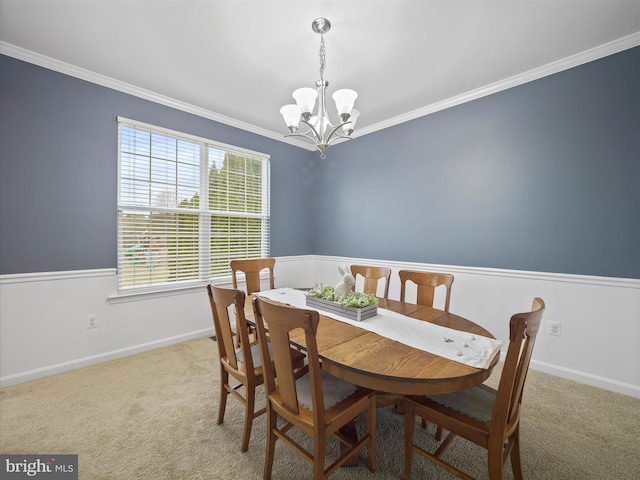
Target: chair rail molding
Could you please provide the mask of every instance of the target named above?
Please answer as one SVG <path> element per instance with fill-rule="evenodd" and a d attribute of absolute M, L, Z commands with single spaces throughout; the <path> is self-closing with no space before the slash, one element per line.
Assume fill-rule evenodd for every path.
<path fill-rule="evenodd" d="M 274 272 L 276 287 L 289 286 L 307 289 L 317 283 L 335 286 L 341 279 L 337 266 L 356 264 L 387 266 L 392 269 L 389 298 L 399 299 L 400 291 L 399 270 L 404 269 L 453 273 L 455 278 L 451 293 L 450 312 L 477 322 L 502 341 L 508 338 L 508 320 L 513 312 L 526 310 L 535 295 L 544 298 L 547 307 L 530 368 L 640 398 L 640 291 L 640 279 L 614 278 L 382 260 L 334 256 L 304 255 L 277 257 Z M 133 301 L 112 301 L 117 289 L 116 269 L 96 269 L 71 271 L 0 275 L 0 386 L 4 387 L 199 337 L 213 335 L 213 326 L 205 285 L 175 294 L 140 297 Z M 548 335 L 546 325 L 547 321 L 562 322 L 561 336 Z M 88 316 L 97 316 L 97 328 L 88 328 Z M 230 286 L 230 279 L 220 279 L 219 284 Z M 38 292 L 39 302 L 33 302 L 34 290 Z M 440 305 L 437 292 L 435 305 Z"/>

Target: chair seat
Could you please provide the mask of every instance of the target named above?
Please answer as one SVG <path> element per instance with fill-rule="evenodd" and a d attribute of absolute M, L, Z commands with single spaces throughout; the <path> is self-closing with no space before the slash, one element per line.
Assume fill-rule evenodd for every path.
<path fill-rule="evenodd" d="M 328 410 L 357 391 L 356 386 L 331 375 L 321 369 L 321 378 L 323 390 L 323 396 L 325 409 Z M 301 405 L 311 410 L 312 408 L 311 383 L 311 379 L 309 374 L 305 374 L 296 381 L 296 388 L 298 395 L 298 400 Z"/>
<path fill-rule="evenodd" d="M 493 389 L 484 385 L 480 385 L 470 389 L 450 394 L 429 396 L 427 399 L 482 422 L 490 422 L 497 392 Z"/>

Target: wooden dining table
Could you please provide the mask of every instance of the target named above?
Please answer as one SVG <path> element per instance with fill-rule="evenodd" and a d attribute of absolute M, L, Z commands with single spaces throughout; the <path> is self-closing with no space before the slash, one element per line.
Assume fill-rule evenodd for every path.
<path fill-rule="evenodd" d="M 395 395 L 429 395 L 449 393 L 465 390 L 480 384 L 488 378 L 499 359 L 499 354 L 495 355 L 488 368 L 475 368 L 404 344 L 351 324 L 321 315 L 316 336 L 318 351 L 324 369 L 327 373 L 359 386 L 380 392 Z M 422 305 L 380 298 L 378 308 L 390 310 L 414 319 L 494 339 L 492 334 L 472 321 L 451 313 Z M 291 332 L 290 340 L 293 345 L 304 351 L 306 347 L 304 333 Z M 250 298 L 245 304 L 245 313 L 248 320 L 253 322 L 254 314 Z"/>
<path fill-rule="evenodd" d="M 499 354 L 495 355 L 488 368 L 475 368 L 404 344 L 351 324 L 343 322 L 321 314 L 316 335 L 316 342 L 323 370 L 332 375 L 358 386 L 376 391 L 377 406 L 395 405 L 398 413 L 404 413 L 402 399 L 404 395 L 430 395 L 450 393 L 469 389 L 485 381 L 491 374 L 499 359 Z M 386 309 L 415 319 L 493 339 L 493 335 L 482 327 L 469 320 L 454 314 L 422 305 L 383 298 L 379 298 L 378 308 Z M 302 330 L 291 332 L 290 339 L 292 345 L 303 351 L 307 348 Z M 339 430 L 345 437 L 357 440 L 356 424 L 352 422 Z M 249 297 L 245 303 L 245 317 L 250 324 L 254 321 L 253 302 Z M 356 452 L 344 466 L 354 466 L 359 464 L 359 457 Z"/>

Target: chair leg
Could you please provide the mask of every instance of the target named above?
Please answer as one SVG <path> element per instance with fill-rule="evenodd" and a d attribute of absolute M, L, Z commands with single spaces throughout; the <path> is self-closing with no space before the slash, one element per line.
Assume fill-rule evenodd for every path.
<path fill-rule="evenodd" d="M 488 464 L 489 480 L 503 480 L 503 472 L 504 468 L 503 457 L 503 445 L 493 445 L 490 443 L 488 447 Z"/>
<path fill-rule="evenodd" d="M 255 396 L 255 388 L 251 388 L 247 386 L 246 391 L 245 408 L 246 406 L 245 413 L 244 430 L 241 448 L 241 452 L 245 452 L 247 451 L 251 433 L 253 418 L 254 420 Z"/>
<path fill-rule="evenodd" d="M 228 393 L 227 389 L 229 378 L 228 372 L 221 367 L 220 378 L 219 408 L 218 412 L 217 425 L 223 423 L 224 416 L 225 412 Z"/>
<path fill-rule="evenodd" d="M 271 476 L 274 457 L 275 443 L 277 438 L 273 431 L 273 430 L 277 425 L 277 414 L 267 406 L 267 430 L 266 449 L 263 480 L 270 480 Z"/>
<path fill-rule="evenodd" d="M 436 432 L 434 436 L 436 440 L 440 441 L 442 438 L 442 427 L 438 425 L 436 427 Z M 427 421 L 423 418 L 421 424 L 422 422 L 422 428 L 425 429 L 427 428 Z"/>
<path fill-rule="evenodd" d="M 414 406 L 410 401 L 405 401 L 405 411 L 404 415 L 405 419 L 404 424 L 404 471 L 402 477 L 403 480 L 409 480 L 411 476 L 412 464 L 413 448 L 415 429 L 415 413 Z"/>
<path fill-rule="evenodd" d="M 324 475 L 326 455 L 326 435 L 321 435 L 319 434 L 314 442 L 313 470 L 313 480 L 324 480 Z M 318 441 L 317 438 L 324 438 L 324 441 Z"/>
<path fill-rule="evenodd" d="M 520 453 L 519 434 L 519 427 L 514 433 L 512 449 L 510 455 L 512 467 L 513 472 L 514 480 L 523 480 L 522 472 L 521 459 Z"/>

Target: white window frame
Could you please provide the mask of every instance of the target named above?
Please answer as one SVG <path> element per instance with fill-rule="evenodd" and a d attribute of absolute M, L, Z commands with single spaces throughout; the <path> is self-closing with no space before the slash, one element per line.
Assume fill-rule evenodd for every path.
<path fill-rule="evenodd" d="M 231 271 L 227 260 L 234 258 L 269 257 L 270 241 L 269 227 L 270 223 L 270 155 L 249 150 L 215 141 L 122 117 L 118 117 L 118 158 L 117 227 L 118 295 L 130 295 L 187 289 L 201 286 L 213 281 L 226 281 L 230 279 Z M 138 205 L 123 203 L 122 194 L 123 181 L 122 164 L 122 127 L 128 127 L 171 138 L 196 143 L 200 146 L 199 157 L 200 169 L 199 208 L 187 211 L 199 217 L 198 238 L 198 267 L 197 278 L 136 285 L 126 285 L 123 274 L 125 263 L 131 260 L 125 257 L 127 246 L 124 242 L 124 228 L 123 215 L 125 211 L 134 211 L 162 213 L 180 213 L 178 207 L 170 208 L 148 205 Z M 210 161 L 207 153 L 213 149 L 221 150 L 233 155 L 261 161 L 261 213 L 256 213 L 210 210 L 208 198 L 209 173 Z M 211 219 L 216 216 L 225 218 L 250 219 L 260 219 L 260 242 L 259 253 L 253 249 L 253 254 L 229 254 L 224 256 L 225 266 L 223 271 L 211 273 L 212 254 L 210 228 Z M 176 197 L 176 204 L 181 201 Z"/>

